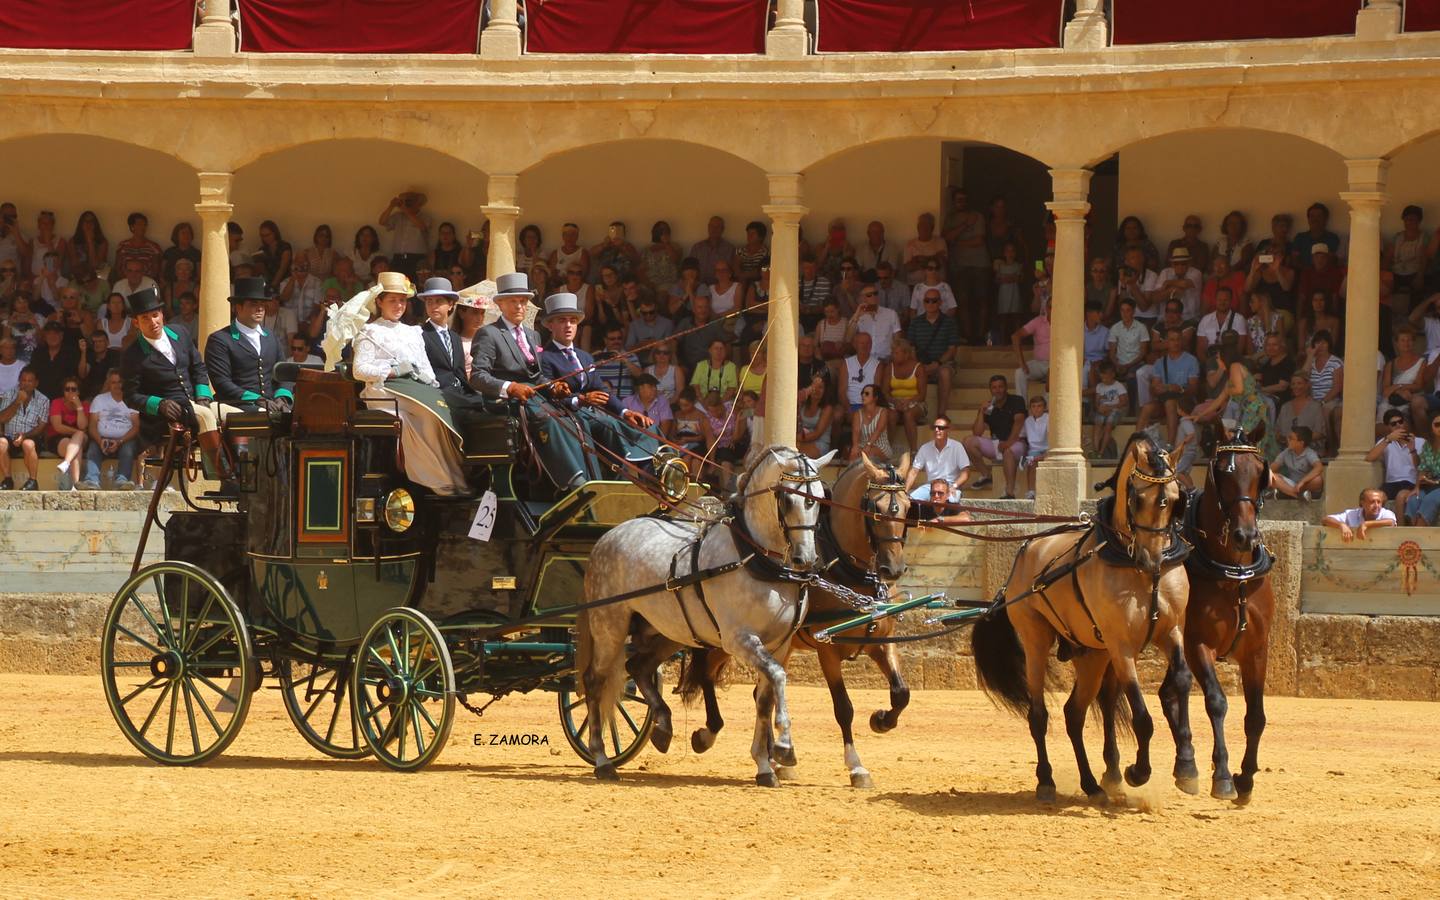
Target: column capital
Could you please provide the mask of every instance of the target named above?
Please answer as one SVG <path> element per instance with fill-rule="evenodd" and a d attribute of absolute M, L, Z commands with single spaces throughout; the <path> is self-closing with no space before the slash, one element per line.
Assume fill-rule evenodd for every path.
<path fill-rule="evenodd" d="M 201 215 L 208 213 L 229 215 L 233 210 L 233 206 L 230 202 L 230 191 L 233 181 L 233 174 L 226 172 L 202 172 L 198 174 L 199 184 L 199 202 L 194 206 Z"/>
<path fill-rule="evenodd" d="M 1045 207 L 1054 214 L 1057 221 L 1068 220 L 1083 220 L 1090 210 L 1092 205 L 1087 201 L 1081 200 L 1058 200 L 1045 203 Z"/>
<path fill-rule="evenodd" d="M 769 204 L 761 206 L 761 211 L 775 223 L 798 224 L 810 210 L 803 205 L 791 204 Z"/>
<path fill-rule="evenodd" d="M 505 217 L 517 218 L 522 211 L 520 207 L 512 204 L 488 204 L 480 207 L 480 211 L 488 218 Z"/>
<path fill-rule="evenodd" d="M 1052 191 L 1056 202 L 1088 202 L 1091 178 L 1094 172 L 1085 168 L 1057 168 L 1049 170 L 1052 180 Z"/>
<path fill-rule="evenodd" d="M 494 205 L 515 205 L 518 194 L 518 174 L 487 174 L 487 203 Z"/>
<path fill-rule="evenodd" d="M 1372 158 L 1368 159 L 1346 159 L 1348 188 L 1356 192 L 1383 192 L 1387 184 L 1390 160 L 1383 158 Z"/>
<path fill-rule="evenodd" d="M 804 174 L 796 173 L 767 173 L 768 193 L 771 204 L 779 206 L 799 206 L 803 204 L 804 182 Z"/>
<path fill-rule="evenodd" d="M 1352 212 L 1357 212 L 1371 210 L 1380 210 L 1387 202 L 1389 198 L 1388 194 L 1382 191 L 1350 191 L 1339 193 L 1340 198 L 1347 203 Z"/>

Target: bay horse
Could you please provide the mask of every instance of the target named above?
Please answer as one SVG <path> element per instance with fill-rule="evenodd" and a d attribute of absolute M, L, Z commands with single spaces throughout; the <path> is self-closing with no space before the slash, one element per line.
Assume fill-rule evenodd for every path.
<path fill-rule="evenodd" d="M 585 578 L 585 602 L 628 595 L 620 601 L 581 610 L 577 615 L 577 667 L 588 713 L 588 746 L 594 757 L 596 778 L 618 781 L 616 766 L 605 756 L 602 729 L 613 729 L 616 703 L 629 673 L 657 718 L 652 740 L 663 752 L 672 737 L 671 713 L 658 689 L 658 664 L 682 647 L 717 647 L 757 670 L 755 731 L 751 751 L 757 767 L 756 784 L 778 786 L 771 759 L 794 765 L 784 666 L 792 636 L 804 620 L 807 603 L 803 575 L 820 561 L 817 537 L 823 487 L 818 472 L 834 452 L 814 462 L 793 448 L 771 446 L 762 451 L 741 477 L 727 518 L 704 526 L 653 517 L 634 518 L 610 529 L 593 545 Z M 655 636 L 627 662 L 626 646 L 633 633 L 649 628 Z"/>
<path fill-rule="evenodd" d="M 1276 604 L 1268 576 L 1274 561 L 1262 539 L 1257 517 L 1269 482 L 1269 468 L 1258 448 L 1243 431 L 1213 452 L 1204 489 L 1192 502 L 1194 511 L 1186 531 L 1195 547 L 1186 562 L 1191 586 L 1184 633 L 1186 659 L 1202 692 L 1214 735 L 1211 796 L 1244 804 L 1250 800 L 1258 764 L 1258 745 L 1265 726 L 1264 695 L 1270 633 Z M 1237 662 L 1244 691 L 1246 748 L 1240 773 L 1232 778 L 1223 728 L 1228 705 L 1214 662 L 1228 658 Z"/>
<path fill-rule="evenodd" d="M 1075 682 L 1064 708 L 1065 722 L 1079 769 L 1081 790 L 1094 801 L 1105 801 L 1108 795 L 1093 775 L 1083 741 L 1085 717 L 1112 667 L 1130 707 L 1138 745 L 1135 762 L 1124 771 L 1125 782 L 1138 787 L 1150 779 L 1149 745 L 1154 729 L 1137 677 L 1135 661 L 1152 640 L 1162 649 L 1173 671 L 1172 688 L 1179 702 L 1187 702 L 1192 677 L 1185 663 L 1183 633 L 1189 585 L 1182 563 L 1188 548 L 1179 533 L 1185 497 L 1167 455 L 1149 435 L 1139 431 L 1130 437 L 1114 475 L 1099 487 L 1112 487 L 1115 494 L 1100 501 L 1100 510 L 1091 524 L 1033 538 L 1022 545 L 1002 594 L 996 596 L 994 612 L 978 621 L 970 637 L 981 687 L 1006 709 L 1027 717 L 1037 752 L 1037 799 L 1053 803 L 1056 793 L 1046 746 L 1048 718 L 1044 696 L 1052 648 L 1060 641 L 1060 658 L 1072 662 Z M 1177 784 L 1183 771 L 1194 771 L 1194 750 L 1187 727 L 1177 733 Z"/>
<path fill-rule="evenodd" d="M 826 568 L 825 579 L 870 598 L 880 595 L 884 582 L 893 582 L 905 573 L 904 542 L 910 501 L 901 471 L 909 466 L 876 465 L 863 454 L 837 477 L 831 491 L 832 502 L 822 513 L 822 556 L 833 561 Z M 890 693 L 890 709 L 875 710 L 868 721 L 872 730 L 880 734 L 894 729 L 911 696 L 903 678 L 896 644 L 879 642 L 895 633 L 897 622 L 892 617 L 836 634 L 842 637 L 862 637 L 877 641 L 862 646 L 819 642 L 814 632 L 855 615 L 855 607 L 828 590 L 812 587 L 810 622 L 796 633 L 790 648 L 815 651 L 832 697 L 833 711 L 843 739 L 845 764 L 853 787 L 871 788 L 874 782 L 856 752 L 853 734 L 854 708 L 845 685 L 842 664 L 864 652 L 885 675 Z M 692 749 L 701 754 L 712 746 L 724 723 L 718 705 L 715 687 L 730 657 L 721 651 L 703 648 L 692 651 L 679 688 L 687 703 L 699 692 L 704 696 L 707 723 L 692 734 Z M 785 777 L 788 767 L 777 767 L 777 773 Z"/>

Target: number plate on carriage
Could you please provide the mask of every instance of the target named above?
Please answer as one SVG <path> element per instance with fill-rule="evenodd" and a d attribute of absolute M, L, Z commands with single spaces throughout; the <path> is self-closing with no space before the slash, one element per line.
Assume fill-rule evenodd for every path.
<path fill-rule="evenodd" d="M 498 506 L 497 495 L 492 491 L 486 491 L 482 497 L 469 532 L 469 537 L 478 541 L 489 541 L 495 525 Z"/>
<path fill-rule="evenodd" d="M 517 580 L 515 576 L 492 576 L 491 591 L 508 590 L 517 590 Z"/>

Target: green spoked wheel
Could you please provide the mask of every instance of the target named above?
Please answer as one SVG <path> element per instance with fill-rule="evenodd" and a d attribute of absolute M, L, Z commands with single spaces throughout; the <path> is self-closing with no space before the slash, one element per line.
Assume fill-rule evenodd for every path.
<path fill-rule="evenodd" d="M 424 767 L 443 750 L 453 726 L 456 696 L 454 671 L 448 649 L 435 625 L 424 614 L 409 608 L 395 608 L 384 613 L 360 642 L 352 675 L 352 708 L 365 744 L 383 764 L 400 771 L 413 771 Z"/>
<path fill-rule="evenodd" d="M 606 755 L 616 767 L 626 764 L 643 750 L 655 725 L 652 711 L 632 681 L 627 680 L 624 690 L 617 702 L 613 726 L 602 729 Z M 560 722 L 568 743 L 575 752 L 589 765 L 594 765 L 594 758 L 588 748 L 588 712 L 584 698 L 568 689 L 562 689 L 557 694 Z"/>
<path fill-rule="evenodd" d="M 141 753 L 160 763 L 176 765 L 199 764 L 220 754 L 238 735 L 248 712 L 252 693 L 258 682 L 248 630 L 240 612 L 220 582 L 193 564 L 166 561 L 146 567 L 129 579 L 113 599 L 102 630 L 102 679 L 107 703 L 123 734 Z"/>
<path fill-rule="evenodd" d="M 278 671 L 285 708 L 297 730 L 310 745 L 328 756 L 343 759 L 358 759 L 369 755 L 369 749 L 362 738 L 350 701 L 350 682 L 355 657 L 353 652 L 342 659 L 318 658 L 314 660 L 286 658 L 281 660 Z"/>

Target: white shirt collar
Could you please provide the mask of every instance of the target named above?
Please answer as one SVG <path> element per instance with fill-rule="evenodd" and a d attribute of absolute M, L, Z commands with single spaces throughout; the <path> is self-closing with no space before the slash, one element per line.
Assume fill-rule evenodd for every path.
<path fill-rule="evenodd" d="M 263 330 L 257 327 L 248 326 L 239 320 L 235 320 L 235 327 L 244 335 L 257 339 L 263 335 Z"/>

